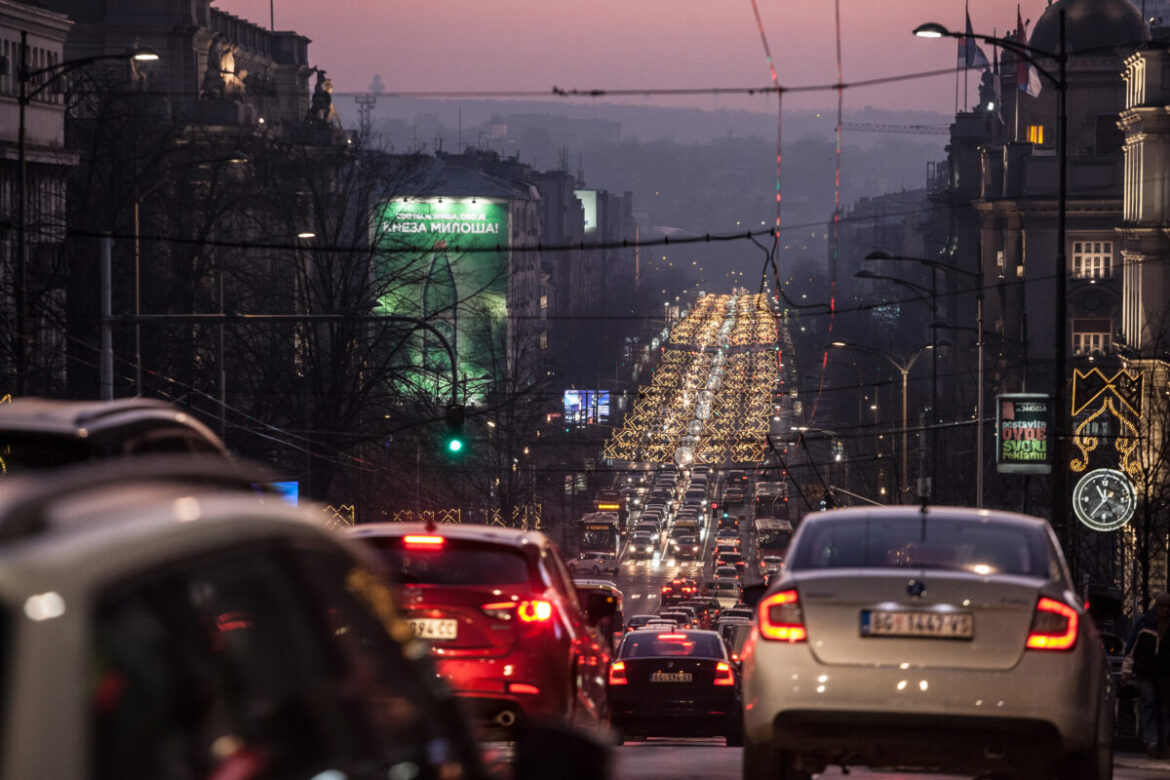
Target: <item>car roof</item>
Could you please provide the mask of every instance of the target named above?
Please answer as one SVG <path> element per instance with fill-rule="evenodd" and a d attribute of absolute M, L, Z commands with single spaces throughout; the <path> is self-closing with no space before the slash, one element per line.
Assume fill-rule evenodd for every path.
<path fill-rule="evenodd" d="M 0 589 L 6 600 L 19 600 L 22 593 L 56 590 L 67 600 L 93 586 L 209 550 L 283 536 L 333 536 L 311 509 L 293 507 L 275 492 L 257 488 L 272 476 L 260 467 L 210 456 L 154 456 L 146 458 L 115 459 L 11 476 L 0 482 Z"/>
<path fill-rule="evenodd" d="M 920 505 L 889 505 L 887 506 L 863 506 L 842 508 L 810 513 L 802 519 L 802 526 L 810 523 L 817 524 L 848 519 L 919 518 L 924 510 Z M 1049 525 L 1044 518 L 1009 511 L 978 508 L 928 505 L 925 509 L 928 518 L 977 521 L 988 520 L 1025 525 L 1031 527 Z"/>
<path fill-rule="evenodd" d="M 225 449 L 219 438 L 205 425 L 192 415 L 162 400 L 146 398 L 126 398 L 107 401 L 53 399 L 25 397 L 0 406 L 0 430 L 45 433 L 80 437 L 84 438 L 102 431 L 127 426 L 137 426 L 148 420 L 171 423 L 197 431 L 221 449 Z"/>
<path fill-rule="evenodd" d="M 547 537 L 539 531 L 517 529 L 475 524 L 440 524 L 436 526 L 418 522 L 381 522 L 356 525 L 345 529 L 346 535 L 353 538 L 364 539 L 383 537 L 396 537 L 419 533 L 438 534 L 455 540 L 479 540 L 518 547 L 528 545 L 542 546 L 550 543 Z"/>

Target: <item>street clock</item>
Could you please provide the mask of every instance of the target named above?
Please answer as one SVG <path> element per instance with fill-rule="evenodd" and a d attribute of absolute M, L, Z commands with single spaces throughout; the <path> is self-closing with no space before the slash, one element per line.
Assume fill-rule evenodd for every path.
<path fill-rule="evenodd" d="M 1093 530 L 1104 532 L 1113 531 L 1126 525 L 1132 517 L 1136 506 L 1136 493 L 1126 474 L 1118 470 L 1101 468 L 1087 472 L 1077 483 L 1073 491 L 1072 502 L 1075 513 L 1082 523 Z"/>

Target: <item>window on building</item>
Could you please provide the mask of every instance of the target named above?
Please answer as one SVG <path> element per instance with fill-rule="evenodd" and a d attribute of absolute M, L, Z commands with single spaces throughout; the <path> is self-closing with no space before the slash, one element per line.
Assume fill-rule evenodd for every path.
<path fill-rule="evenodd" d="M 1029 142 L 1038 145 L 1044 145 L 1044 126 L 1040 124 L 1035 125 L 1029 125 L 1027 129 L 1027 138 Z"/>
<path fill-rule="evenodd" d="M 1090 355 L 1107 353 L 1110 349 L 1112 328 L 1110 319 L 1078 319 L 1073 322 L 1073 355 Z"/>
<path fill-rule="evenodd" d="M 1073 276 L 1077 278 L 1110 278 L 1112 274 L 1112 241 L 1074 241 L 1073 246 Z"/>

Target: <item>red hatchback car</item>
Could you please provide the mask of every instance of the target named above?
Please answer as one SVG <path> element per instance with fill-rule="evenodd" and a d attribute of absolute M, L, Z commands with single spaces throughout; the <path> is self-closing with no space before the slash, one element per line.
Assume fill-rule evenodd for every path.
<path fill-rule="evenodd" d="M 397 589 L 400 607 L 417 637 L 427 640 L 440 674 L 466 704 L 470 715 L 490 732 L 507 731 L 526 718 L 534 722 L 604 725 L 608 722 L 606 675 L 610 658 L 608 648 L 595 626 L 580 607 L 572 580 L 555 546 L 542 533 L 477 525 L 445 525 L 431 528 L 419 523 L 380 523 L 354 526 L 347 535 L 375 548 L 386 562 Z"/>

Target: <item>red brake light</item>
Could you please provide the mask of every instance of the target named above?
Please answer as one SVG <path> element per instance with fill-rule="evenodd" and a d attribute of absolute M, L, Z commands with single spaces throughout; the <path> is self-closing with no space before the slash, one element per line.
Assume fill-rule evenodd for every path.
<path fill-rule="evenodd" d="M 688 637 L 683 634 L 671 634 L 659 634 L 656 639 L 663 640 L 684 640 Z"/>
<path fill-rule="evenodd" d="M 1076 644 L 1079 619 L 1078 612 L 1064 603 L 1048 598 L 1041 597 L 1037 603 L 1030 631 L 1025 644 L 1028 649 L 1045 650 L 1071 650 Z"/>
<path fill-rule="evenodd" d="M 793 643 L 806 641 L 807 636 L 796 590 L 789 590 L 774 594 L 760 602 L 758 610 L 760 636 L 766 639 Z"/>
<path fill-rule="evenodd" d="M 525 683 L 508 683 L 508 689 L 510 693 L 539 695 L 540 690 L 537 686 Z"/>
<path fill-rule="evenodd" d="M 436 535 L 408 535 L 403 538 L 405 547 L 412 549 L 436 549 L 443 546 L 445 541 L 444 537 Z"/>
<path fill-rule="evenodd" d="M 734 685 L 734 677 L 729 664 L 725 662 L 718 662 L 716 666 L 716 670 L 713 683 L 717 686 L 730 686 Z"/>
<path fill-rule="evenodd" d="M 518 615 L 521 621 L 526 623 L 541 622 L 549 620 L 552 616 L 553 611 L 551 602 L 543 600 L 522 601 L 518 606 Z"/>
<path fill-rule="evenodd" d="M 613 661 L 610 667 L 608 680 L 610 685 L 627 685 L 627 681 L 624 662 L 620 661 Z"/>

